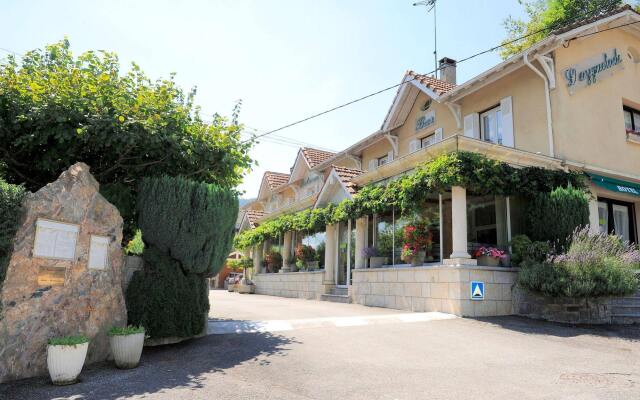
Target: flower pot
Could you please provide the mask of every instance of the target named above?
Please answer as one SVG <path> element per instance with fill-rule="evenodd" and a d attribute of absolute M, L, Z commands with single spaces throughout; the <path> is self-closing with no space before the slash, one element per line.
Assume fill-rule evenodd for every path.
<path fill-rule="evenodd" d="M 139 363 L 144 343 L 145 332 L 126 335 L 114 335 L 109 337 L 111 350 L 113 355 L 116 366 L 121 369 L 128 369 L 135 368 Z"/>
<path fill-rule="evenodd" d="M 420 266 L 424 264 L 424 260 L 426 256 L 426 251 L 419 251 L 412 257 L 411 261 L 411 265 L 415 267 L 416 266 Z"/>
<path fill-rule="evenodd" d="M 385 257 L 375 256 L 377 257 L 370 257 L 369 262 L 369 267 L 372 268 L 378 268 L 382 267 L 385 263 L 387 258 Z"/>
<path fill-rule="evenodd" d="M 496 257 L 486 256 L 478 256 L 477 259 L 477 264 L 483 266 L 487 266 L 496 267 L 500 265 L 500 258 Z"/>
<path fill-rule="evenodd" d="M 511 257 L 509 254 L 505 254 L 504 256 L 500 258 L 500 265 L 503 267 L 511 267 Z"/>
<path fill-rule="evenodd" d="M 77 345 L 47 345 L 47 366 L 52 383 L 56 385 L 67 385 L 75 383 L 83 367 L 87 352 L 89 343 L 85 342 Z"/>
<path fill-rule="evenodd" d="M 319 269 L 319 261 L 310 261 L 306 262 L 306 267 L 308 271 L 314 271 L 318 269 Z"/>

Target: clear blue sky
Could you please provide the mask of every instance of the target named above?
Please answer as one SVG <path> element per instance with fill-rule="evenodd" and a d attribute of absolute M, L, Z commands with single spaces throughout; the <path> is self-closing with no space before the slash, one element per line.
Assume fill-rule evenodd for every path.
<path fill-rule="evenodd" d="M 21 53 L 68 37 L 76 54 L 89 49 L 116 51 L 124 67 L 135 60 L 151 78 L 167 77 L 171 72 L 177 72 L 177 80 L 185 89 L 198 86 L 197 102 L 206 114 L 220 113 L 228 116 L 236 99 L 243 99 L 241 122 L 260 131 L 269 130 L 399 82 L 408 68 L 424 73 L 433 70 L 433 17 L 422 7 L 412 7 L 413 0 L 290 0 L 144 1 L 35 1 L 1 0 L 2 22 L 0 26 L 0 47 Z M 509 15 L 522 16 L 523 10 L 516 0 L 438 0 L 438 56 L 459 59 L 499 43 L 505 36 L 502 20 Z M 352 106 L 278 133 L 319 147 L 340 150 L 378 129 L 392 101 L 393 90 Z M 251 154 L 259 163 L 241 187 L 249 198 L 256 195 L 261 177 L 265 170 L 287 172 L 294 160 L 298 148 L 264 141 L 257 145 Z M 498 53 L 482 56 L 458 66 L 458 83 L 464 81 L 501 61 Z"/>

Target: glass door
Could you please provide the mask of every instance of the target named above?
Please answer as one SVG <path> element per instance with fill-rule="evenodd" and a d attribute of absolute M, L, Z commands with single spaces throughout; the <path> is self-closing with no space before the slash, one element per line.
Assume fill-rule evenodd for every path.
<path fill-rule="evenodd" d="M 633 204 L 611 199 L 598 198 L 599 223 L 600 231 L 620 236 L 623 240 L 631 242 L 637 242 L 636 233 L 636 222 L 634 219 L 634 211 Z"/>
<path fill-rule="evenodd" d="M 614 231 L 616 235 L 621 236 L 624 240 L 629 241 L 631 240 L 630 235 L 630 211 L 628 206 L 621 205 L 617 204 L 612 204 L 612 210 L 614 226 Z"/>

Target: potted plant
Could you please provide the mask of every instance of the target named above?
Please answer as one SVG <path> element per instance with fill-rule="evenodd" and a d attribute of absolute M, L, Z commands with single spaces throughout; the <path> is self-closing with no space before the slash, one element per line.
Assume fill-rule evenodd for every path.
<path fill-rule="evenodd" d="M 56 385 L 67 385 L 75 383 L 83 367 L 87 352 L 89 341 L 87 337 L 83 335 L 72 336 L 53 338 L 48 340 L 47 353 L 47 366 L 52 383 Z"/>
<path fill-rule="evenodd" d="M 265 260 L 267 267 L 268 272 L 277 273 L 282 266 L 283 260 L 281 254 L 275 251 L 269 251 L 265 256 Z"/>
<path fill-rule="evenodd" d="M 474 255 L 477 259 L 478 265 L 487 266 L 500 266 L 501 259 L 505 257 L 505 252 L 494 247 L 481 247 L 475 251 Z"/>
<path fill-rule="evenodd" d="M 379 268 L 383 266 L 387 258 L 379 256 L 378 249 L 375 247 L 367 247 L 363 249 L 362 255 L 365 259 L 369 259 L 369 268 Z"/>
<path fill-rule="evenodd" d="M 145 329 L 141 326 L 129 326 L 124 328 L 118 327 L 112 327 L 108 333 L 110 343 L 110 347 L 113 355 L 116 366 L 121 369 L 128 369 L 135 368 L 139 363 L 144 343 L 145 335 Z"/>
<path fill-rule="evenodd" d="M 404 241 L 402 253 L 403 259 L 414 266 L 422 265 L 426 257 L 427 249 L 430 249 L 432 241 L 432 234 L 430 231 L 426 222 L 419 221 L 415 221 L 404 227 L 403 236 Z"/>
<path fill-rule="evenodd" d="M 314 248 L 308 245 L 300 244 L 295 248 L 296 265 L 300 270 L 305 269 L 310 270 L 314 270 L 318 269 L 319 262 L 316 258 L 316 252 Z"/>

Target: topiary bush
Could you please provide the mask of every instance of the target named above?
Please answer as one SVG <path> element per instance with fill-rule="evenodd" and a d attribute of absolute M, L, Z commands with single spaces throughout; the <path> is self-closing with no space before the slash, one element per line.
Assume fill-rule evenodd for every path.
<path fill-rule="evenodd" d="M 518 279 L 518 284 L 523 288 L 554 297 L 585 297 L 620 296 L 631 294 L 638 290 L 639 283 L 634 271 L 640 268 L 640 252 L 637 247 L 625 242 L 618 236 L 589 232 L 588 227 L 574 232 L 569 249 L 564 253 L 542 262 L 526 260 L 520 264 L 521 268 Z"/>
<path fill-rule="evenodd" d="M 27 193 L 23 186 L 10 184 L 0 178 L 0 289 L 5 277 L 7 268 L 13 248 L 13 240 L 18 229 L 23 215 L 22 202 L 25 195 Z"/>
<path fill-rule="evenodd" d="M 548 193 L 538 193 L 533 196 L 527 208 L 526 214 L 527 228 L 527 234 L 532 241 L 552 242 L 558 249 L 567 248 L 570 242 L 569 238 L 576 228 L 587 225 L 589 221 L 588 199 L 586 193 L 582 190 L 571 187 L 559 187 Z"/>
<path fill-rule="evenodd" d="M 238 201 L 235 192 L 215 185 L 191 181 L 180 177 L 143 178 L 138 193 L 138 222 L 145 247 L 143 254 L 145 266 L 143 270 L 135 273 L 126 294 L 129 324 L 145 326 L 150 337 L 189 337 L 202 333 L 209 306 L 205 277 L 213 275 L 221 269 L 231 248 L 238 209 Z"/>

